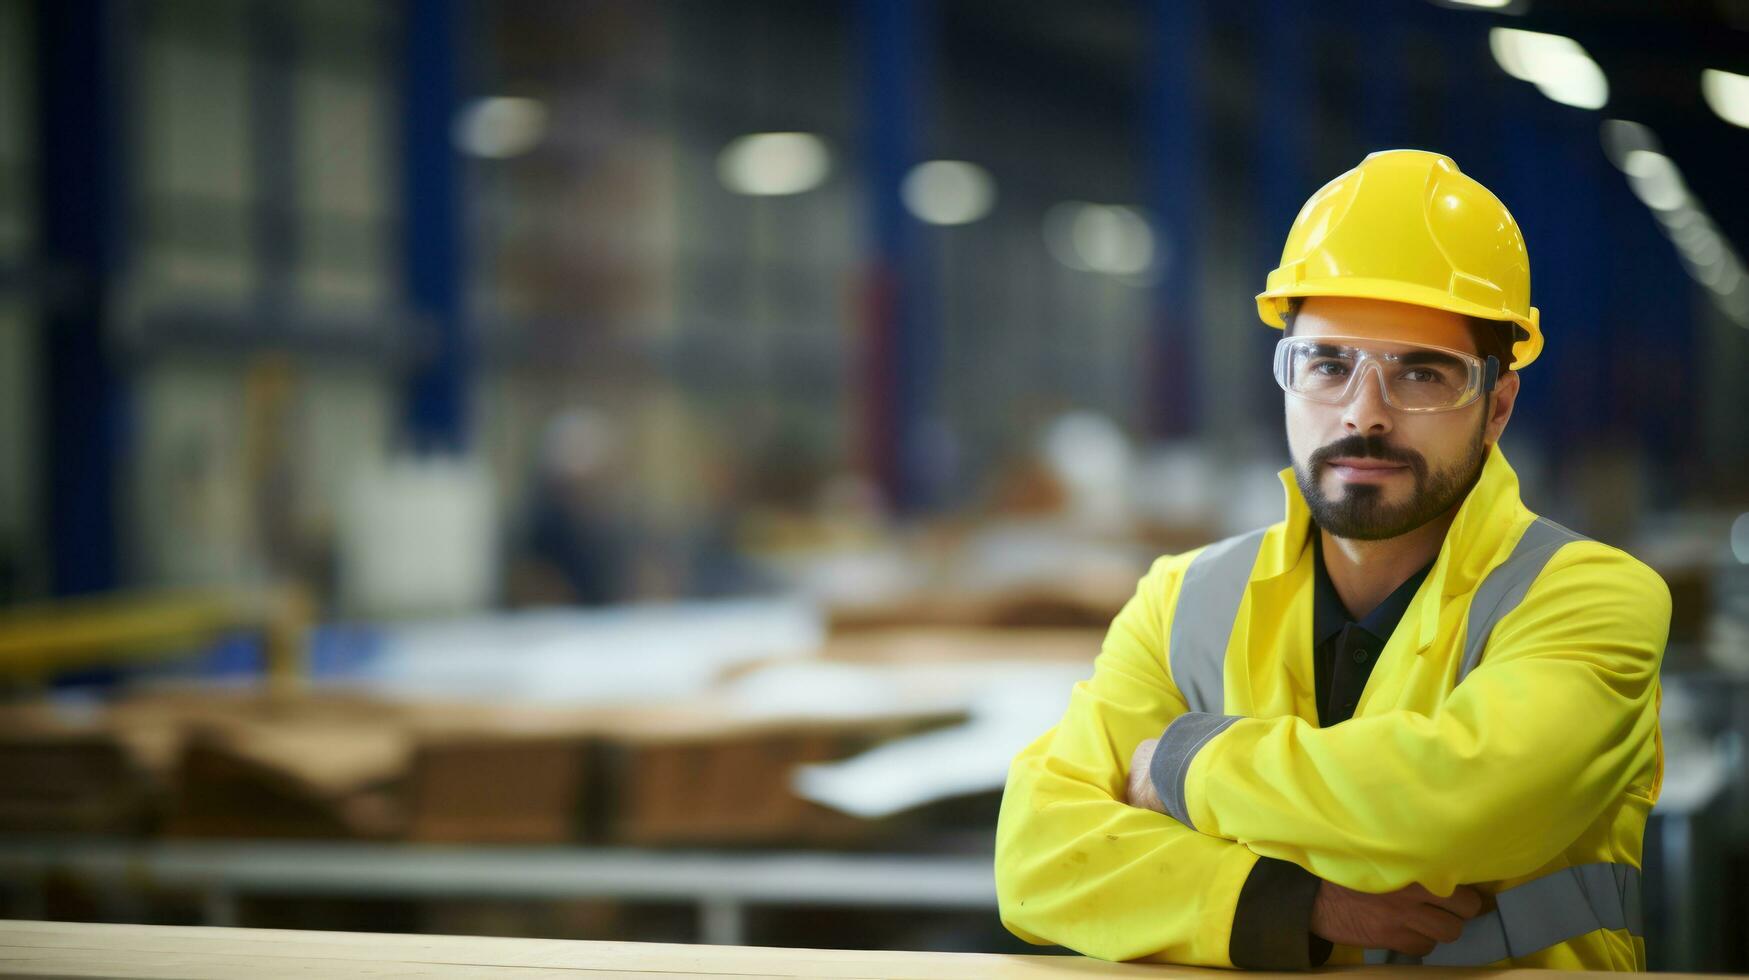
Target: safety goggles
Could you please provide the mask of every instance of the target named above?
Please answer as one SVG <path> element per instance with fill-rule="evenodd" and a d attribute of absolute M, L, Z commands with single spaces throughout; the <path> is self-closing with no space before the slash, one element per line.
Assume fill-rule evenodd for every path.
<path fill-rule="evenodd" d="M 1371 367 L 1386 403 L 1403 412 L 1437 412 L 1463 408 L 1494 387 L 1500 363 L 1490 354 L 1485 360 L 1469 353 L 1431 345 L 1385 342 L 1362 338 L 1321 336 L 1317 337 L 1284 337 L 1277 345 L 1273 372 L 1278 383 L 1285 392 L 1313 401 L 1334 404 L 1346 404 L 1358 390 L 1358 380 Z"/>

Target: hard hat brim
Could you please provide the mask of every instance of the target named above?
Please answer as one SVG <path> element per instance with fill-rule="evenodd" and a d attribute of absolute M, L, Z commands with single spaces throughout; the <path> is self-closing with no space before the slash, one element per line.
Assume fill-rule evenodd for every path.
<path fill-rule="evenodd" d="M 1383 300 L 1413 304 L 1477 318 L 1515 323 L 1530 336 L 1513 344 L 1513 363 L 1508 367 L 1514 370 L 1527 366 L 1537 358 L 1543 345 L 1538 308 L 1530 307 L 1528 316 L 1521 316 L 1502 309 L 1467 301 L 1446 291 L 1394 280 L 1357 278 L 1324 281 L 1308 280 L 1291 286 L 1267 290 L 1255 295 L 1260 319 L 1269 326 L 1284 330 L 1287 301 L 1291 299 L 1324 296 Z"/>

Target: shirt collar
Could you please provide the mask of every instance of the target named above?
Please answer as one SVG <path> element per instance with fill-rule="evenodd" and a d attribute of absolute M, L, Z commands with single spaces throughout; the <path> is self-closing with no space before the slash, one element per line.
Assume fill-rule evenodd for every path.
<path fill-rule="evenodd" d="M 1342 630 L 1344 626 L 1353 623 L 1381 642 L 1387 642 L 1435 562 L 1430 561 L 1407 579 L 1365 616 L 1357 621 L 1341 601 L 1328 574 L 1321 552 L 1321 535 L 1313 533 L 1311 537 L 1314 562 L 1314 599 L 1313 618 L 1314 644 L 1321 644 Z"/>

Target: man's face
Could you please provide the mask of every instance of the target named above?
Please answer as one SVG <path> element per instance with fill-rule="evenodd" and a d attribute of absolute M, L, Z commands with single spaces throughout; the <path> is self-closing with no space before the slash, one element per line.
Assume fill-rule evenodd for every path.
<path fill-rule="evenodd" d="M 1368 368 L 1347 404 L 1327 404 L 1285 393 L 1287 435 L 1297 481 L 1318 526 L 1338 537 L 1368 540 L 1392 538 L 1414 530 L 1459 505 L 1479 476 L 1487 449 L 1504 426 L 1516 390 L 1517 376 L 1507 374 L 1497 388 L 1502 398 L 1482 397 L 1462 408 L 1438 412 L 1403 412 L 1385 402 L 1374 371 Z M 1293 325 L 1295 337 L 1338 336 L 1435 345 L 1474 354 L 1476 349 L 1463 317 L 1445 311 L 1387 301 L 1314 296 L 1305 300 Z"/>

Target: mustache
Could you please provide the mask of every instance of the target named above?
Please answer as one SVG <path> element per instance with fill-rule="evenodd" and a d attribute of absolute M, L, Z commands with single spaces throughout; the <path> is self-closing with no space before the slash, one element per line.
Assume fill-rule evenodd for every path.
<path fill-rule="evenodd" d="M 1352 435 L 1315 450 L 1308 459 L 1310 469 L 1314 471 L 1337 458 L 1369 458 L 1407 466 L 1419 476 L 1426 472 L 1425 458 L 1412 450 L 1389 446 L 1381 437 Z"/>

